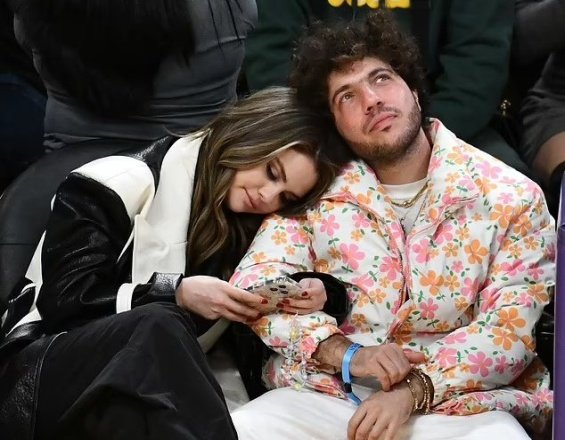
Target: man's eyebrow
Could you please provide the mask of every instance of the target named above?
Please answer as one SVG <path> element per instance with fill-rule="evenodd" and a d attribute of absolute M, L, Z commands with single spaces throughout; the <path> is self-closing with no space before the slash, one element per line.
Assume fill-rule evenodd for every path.
<path fill-rule="evenodd" d="M 395 73 L 391 68 L 383 67 L 377 67 L 369 72 L 369 74 L 365 77 L 367 78 L 371 78 L 383 72 L 386 72 L 392 75 Z M 336 90 L 332 96 L 331 102 L 335 104 L 335 100 L 339 94 L 351 87 L 352 86 L 351 82 L 343 85 Z"/>

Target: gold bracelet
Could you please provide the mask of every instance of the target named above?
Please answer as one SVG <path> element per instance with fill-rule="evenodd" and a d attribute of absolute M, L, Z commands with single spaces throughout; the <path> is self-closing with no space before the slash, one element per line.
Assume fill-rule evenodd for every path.
<path fill-rule="evenodd" d="M 405 380 L 413 398 L 413 403 L 411 411 L 411 414 L 414 414 L 417 410 L 418 412 L 418 395 L 417 391 L 414 387 L 413 380 L 413 376 L 411 376 L 410 372 L 405 379 Z"/>
<path fill-rule="evenodd" d="M 435 390 L 432 382 L 428 375 L 423 372 L 417 368 L 413 368 L 410 373 L 411 373 L 420 380 L 422 386 L 424 391 L 424 397 L 421 404 L 418 409 L 422 411 L 424 415 L 431 412 L 431 408 L 433 401 Z"/>

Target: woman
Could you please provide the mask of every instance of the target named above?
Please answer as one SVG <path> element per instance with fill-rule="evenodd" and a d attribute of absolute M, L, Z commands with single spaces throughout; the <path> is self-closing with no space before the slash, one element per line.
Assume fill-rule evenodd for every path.
<path fill-rule="evenodd" d="M 16 35 L 22 46 L 28 48 L 47 90 L 48 98 L 45 120 L 45 148 L 54 149 L 90 139 L 156 140 L 170 133 L 185 133 L 199 129 L 213 118 L 226 104 L 235 101 L 238 75 L 243 60 L 245 39 L 257 20 L 255 0 L 163 0 L 156 2 L 141 0 L 9 0 L 15 13 Z"/>
<path fill-rule="evenodd" d="M 168 438 L 236 438 L 221 392 L 209 370 L 196 338 L 206 332 L 212 319 L 223 317 L 241 322 L 258 318 L 264 300 L 224 282 L 247 248 L 264 214 L 275 212 L 300 213 L 325 191 L 345 156 L 339 144 L 326 144 L 327 130 L 320 126 L 317 116 L 298 107 L 291 89 L 276 88 L 263 91 L 229 108 L 202 131 L 178 140 L 163 139 L 143 148 L 91 162 L 71 173 L 57 191 L 47 228 L 27 272 L 26 287 L 11 302 L 2 329 L 5 335 L 0 352 L 0 432 L 11 438 Z M 305 296 L 290 305 L 306 312 L 322 308 L 325 288 L 320 280 L 305 279 Z"/>

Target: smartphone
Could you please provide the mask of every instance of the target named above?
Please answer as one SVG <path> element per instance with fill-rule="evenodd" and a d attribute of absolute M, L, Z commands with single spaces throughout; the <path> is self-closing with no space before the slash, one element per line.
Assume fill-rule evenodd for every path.
<path fill-rule="evenodd" d="M 259 284 L 248 287 L 246 290 L 254 294 L 257 294 L 269 301 L 268 305 L 274 310 L 278 309 L 277 304 L 281 302 L 281 300 L 288 298 L 300 298 L 304 290 L 296 281 L 286 276 L 285 276 L 266 282 L 268 283 Z"/>

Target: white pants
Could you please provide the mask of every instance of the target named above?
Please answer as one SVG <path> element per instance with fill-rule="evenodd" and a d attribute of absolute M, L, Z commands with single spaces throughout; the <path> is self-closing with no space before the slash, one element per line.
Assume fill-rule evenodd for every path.
<path fill-rule="evenodd" d="M 298 391 L 288 388 L 284 388 L 271 391 L 237 409 L 231 414 L 240 440 L 345 440 L 347 436 L 347 425 L 357 407 L 353 403 L 320 393 L 307 391 Z M 401 429 L 394 440 L 529 440 L 530 438 L 514 417 L 507 412 L 495 411 L 469 416 L 450 416 L 433 414 L 424 416 L 413 416 Z"/>

